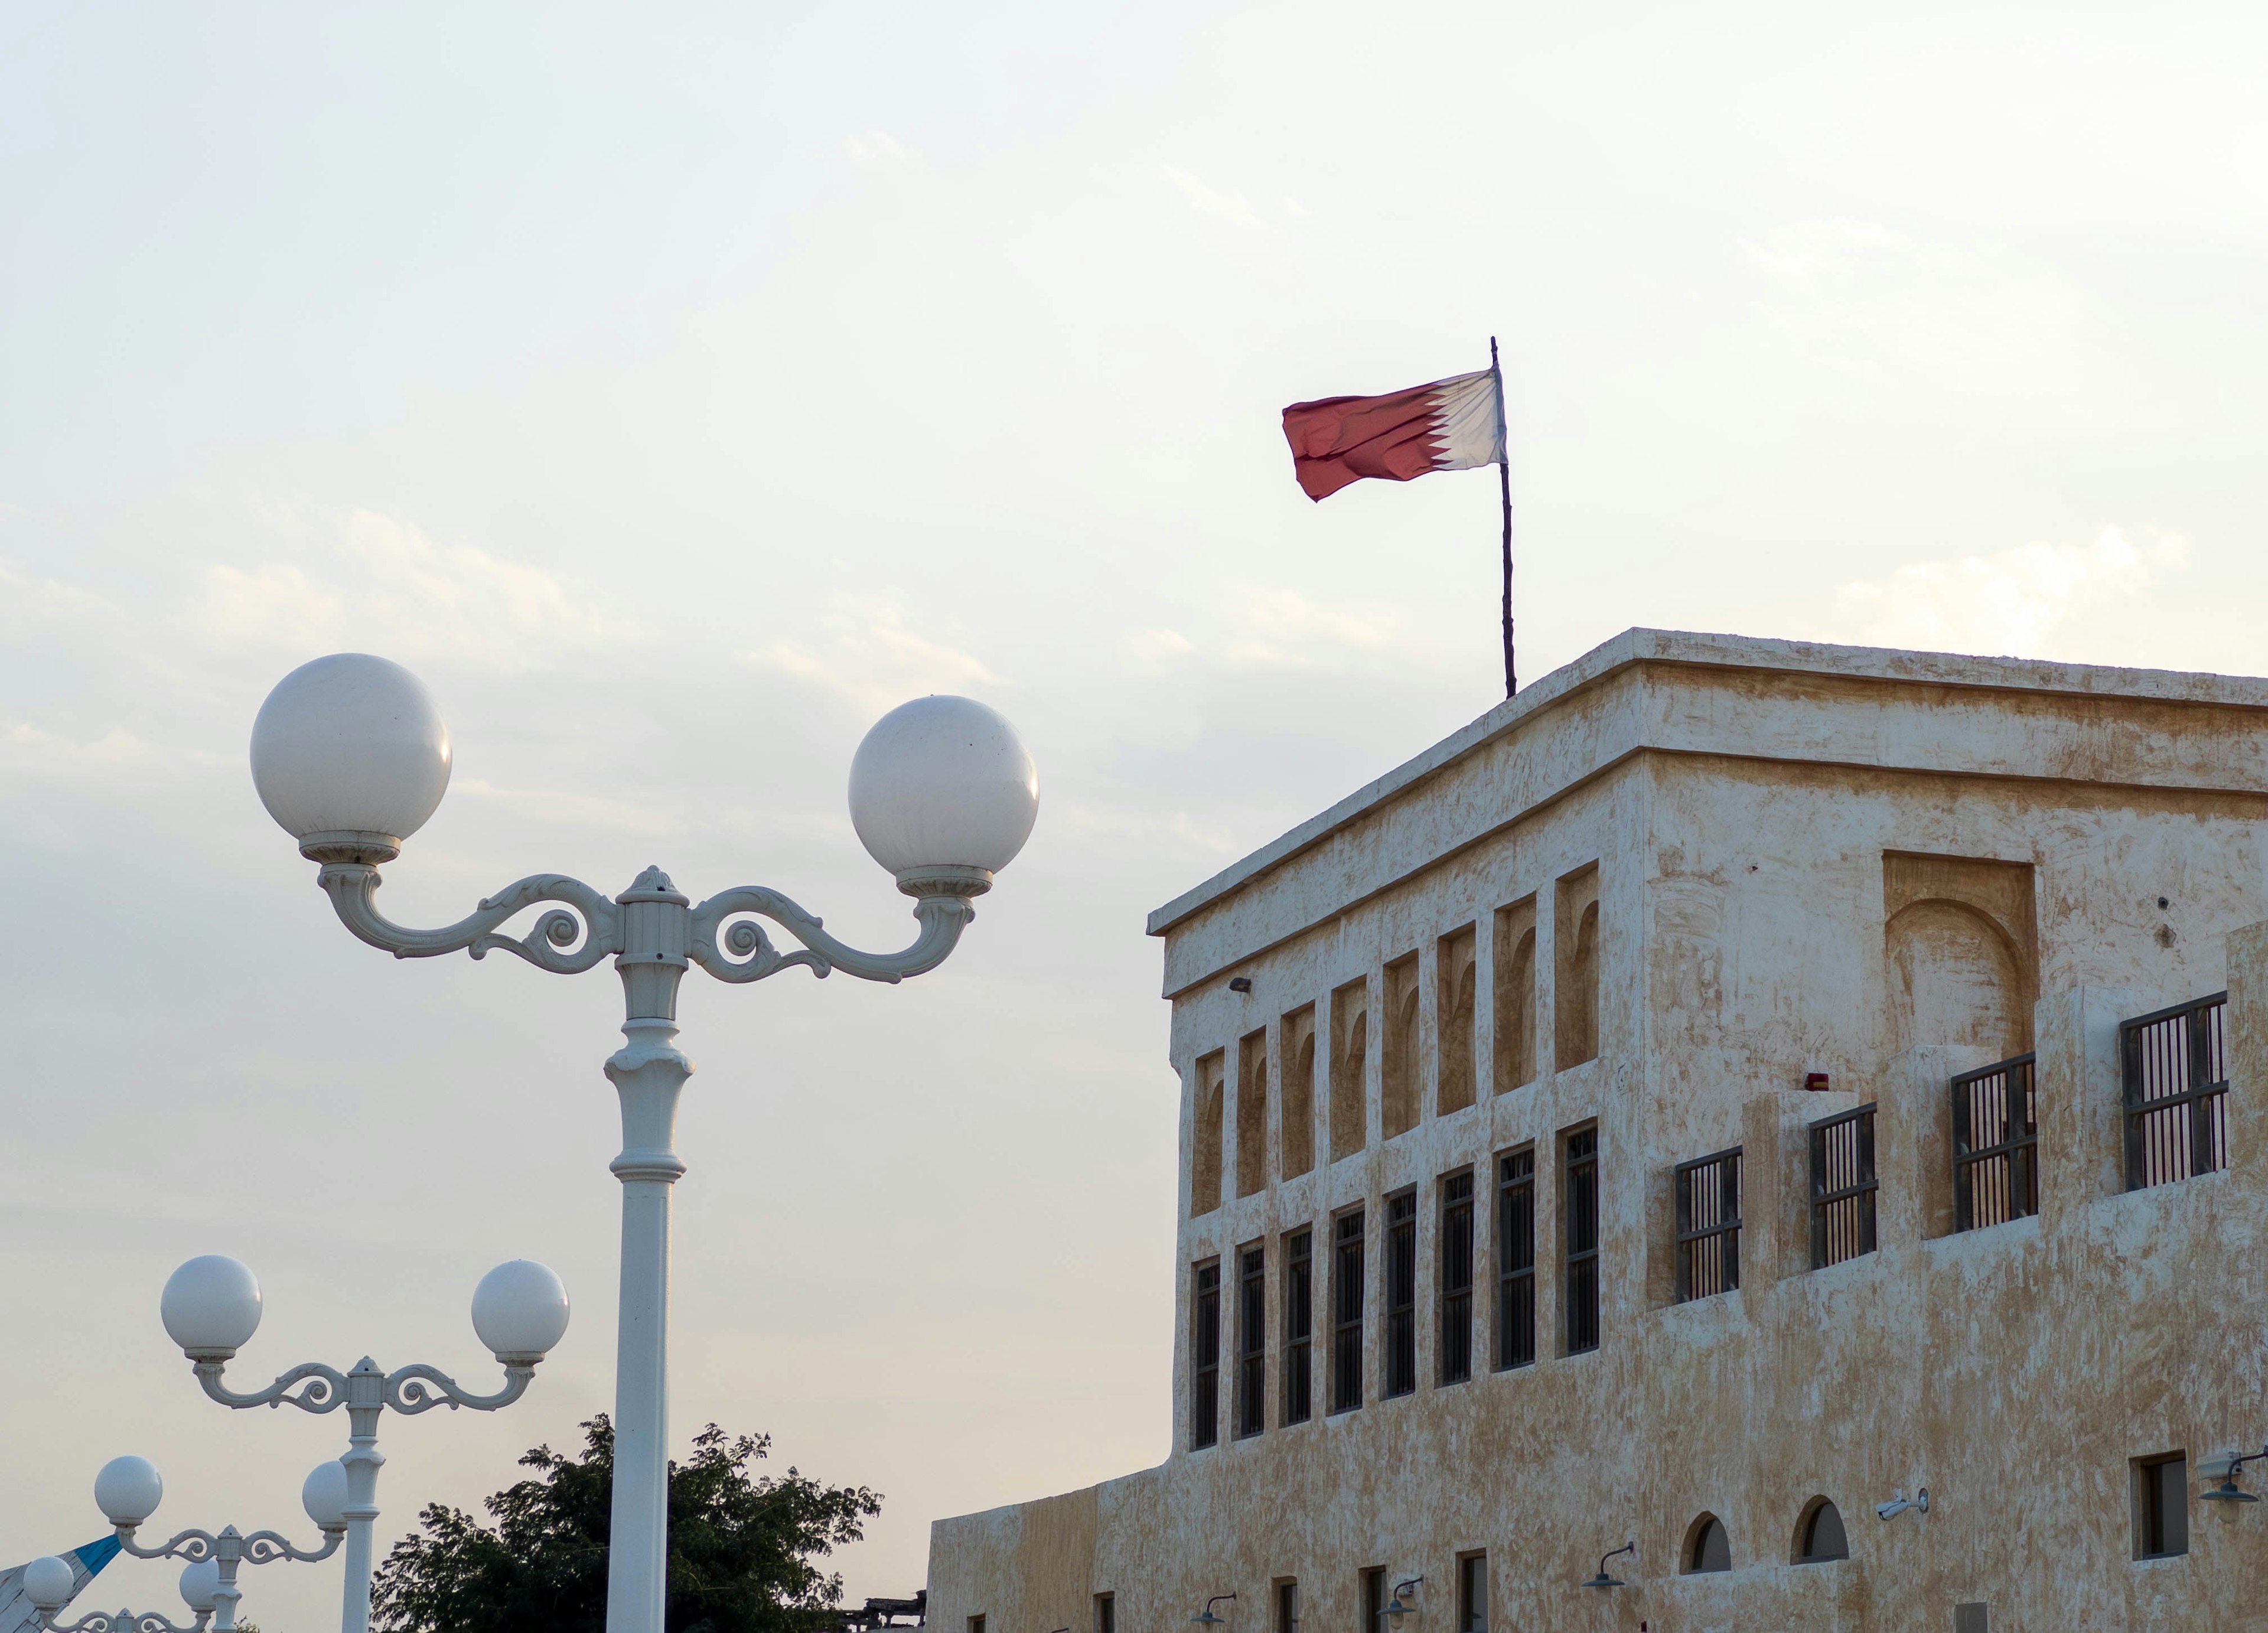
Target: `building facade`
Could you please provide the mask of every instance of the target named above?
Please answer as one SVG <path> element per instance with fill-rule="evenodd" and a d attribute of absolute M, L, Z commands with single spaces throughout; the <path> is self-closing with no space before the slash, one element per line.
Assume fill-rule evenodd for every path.
<path fill-rule="evenodd" d="M 2268 1504 L 2213 1499 L 2229 1456 L 2268 1441 L 2268 681 L 1631 630 L 1158 911 L 1182 1106 L 1174 1444 L 1165 1464 L 1084 1490 L 936 1523 L 931 1545 L 930 1625 L 954 1633 L 1170 1633 L 1208 1607 L 1237 1633 L 1468 1633 L 1613 1629 L 2045 1629 L 2268 1627 Z M 2240 1470 L 2237 1486 L 2268 1493 L 2267 1462 Z"/>

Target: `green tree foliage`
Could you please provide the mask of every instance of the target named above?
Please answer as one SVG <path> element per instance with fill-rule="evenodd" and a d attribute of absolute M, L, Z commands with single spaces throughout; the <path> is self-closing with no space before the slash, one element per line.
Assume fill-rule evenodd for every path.
<path fill-rule="evenodd" d="M 603 1414 L 585 1423 L 587 1445 L 579 1460 L 539 1446 L 519 1460 L 539 1475 L 485 1499 L 492 1527 L 444 1504 L 429 1505 L 419 1516 L 423 1533 L 397 1543 L 376 1576 L 374 1616 L 381 1633 L 604 1633 L 614 1434 Z M 750 1466 L 768 1454 L 769 1436 L 728 1438 L 713 1423 L 695 1438 L 691 1458 L 670 1467 L 667 1633 L 813 1633 L 831 1622 L 842 1593 L 840 1575 L 823 1575 L 811 1561 L 863 1537 L 861 1521 L 880 1512 L 880 1498 L 867 1488 L 829 1488 L 790 1468 L 784 1477 L 752 1475 Z"/>

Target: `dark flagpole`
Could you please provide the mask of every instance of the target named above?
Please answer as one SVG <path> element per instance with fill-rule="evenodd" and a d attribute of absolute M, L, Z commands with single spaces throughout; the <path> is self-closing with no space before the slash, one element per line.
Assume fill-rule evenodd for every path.
<path fill-rule="evenodd" d="M 1506 694 L 1508 699 L 1515 694 L 1514 624 L 1511 600 L 1513 561 L 1512 561 L 1512 507 L 1509 489 L 1508 437 L 1505 422 L 1503 386 L 1495 335 L 1491 337 L 1491 371 L 1495 375 L 1500 435 L 1507 435 L 1507 442 L 1499 459 L 1501 504 L 1502 503 L 1502 634 Z"/>

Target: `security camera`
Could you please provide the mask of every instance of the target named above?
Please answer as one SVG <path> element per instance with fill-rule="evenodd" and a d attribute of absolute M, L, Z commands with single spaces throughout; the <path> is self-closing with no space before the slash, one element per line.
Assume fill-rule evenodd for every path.
<path fill-rule="evenodd" d="M 1912 1502 L 1905 1498 L 1902 1489 L 1895 1490 L 1892 1501 L 1874 1506 L 1878 1519 L 1887 1522 L 1911 1508 L 1924 1513 L 1928 1512 L 1928 1494 L 1926 1487 L 1918 1489 L 1917 1497 Z"/>

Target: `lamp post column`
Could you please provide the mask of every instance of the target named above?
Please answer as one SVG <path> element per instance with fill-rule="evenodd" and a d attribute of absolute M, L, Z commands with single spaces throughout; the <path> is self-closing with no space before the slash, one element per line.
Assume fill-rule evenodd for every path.
<path fill-rule="evenodd" d="M 377 1445 L 379 1420 L 385 1405 L 385 1372 L 367 1356 L 347 1375 L 346 1408 L 350 1421 L 350 1449 L 339 1460 L 346 1470 L 349 1501 L 342 1512 L 347 1521 L 342 1625 L 344 1633 L 369 1633 L 371 1622 L 375 1521 L 379 1512 L 375 1497 L 377 1478 L 385 1460 Z"/>
<path fill-rule="evenodd" d="M 689 961 L 691 905 L 659 868 L 649 867 L 621 897 L 622 950 L 615 960 L 625 992 L 624 1045 L 604 1067 L 619 1094 L 624 1148 L 609 1166 L 623 1185 L 616 1400 L 607 1623 L 608 1633 L 664 1633 L 667 1546 L 667 1345 L 671 1189 L 686 1167 L 673 1149 L 674 1116 L 681 1087 L 695 1068 L 675 1047 L 677 989 Z"/>

